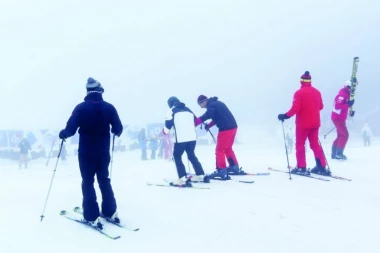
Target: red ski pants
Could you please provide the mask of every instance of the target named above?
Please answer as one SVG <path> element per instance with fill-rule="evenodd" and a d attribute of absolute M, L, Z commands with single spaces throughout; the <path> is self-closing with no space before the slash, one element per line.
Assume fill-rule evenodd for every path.
<path fill-rule="evenodd" d="M 333 120 L 333 122 L 336 128 L 337 132 L 337 138 L 334 140 L 333 145 L 340 149 L 344 149 L 347 143 L 349 136 L 349 134 L 346 125 L 346 121 L 344 120 Z"/>
<path fill-rule="evenodd" d="M 308 139 L 310 144 L 310 148 L 311 148 L 314 154 L 314 157 L 319 159 L 321 163 L 322 166 L 326 166 L 326 161 L 323 152 L 322 148 L 319 143 L 319 128 L 304 128 L 296 127 L 296 151 L 297 167 L 300 168 L 306 168 L 307 166 L 306 162 L 305 145 L 306 139 Z"/>
<path fill-rule="evenodd" d="M 237 130 L 237 128 L 233 129 L 219 132 L 217 136 L 217 140 L 215 153 L 216 157 L 216 165 L 218 169 L 223 169 L 227 167 L 226 164 L 226 158 L 227 160 L 231 160 L 235 163 L 233 164 L 238 164 L 235 154 L 232 148 L 236 134 Z"/>

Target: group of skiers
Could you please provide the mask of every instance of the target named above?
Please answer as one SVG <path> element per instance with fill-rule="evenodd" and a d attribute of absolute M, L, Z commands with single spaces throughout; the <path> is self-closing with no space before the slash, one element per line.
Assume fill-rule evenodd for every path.
<path fill-rule="evenodd" d="M 173 128 L 174 140 L 173 158 L 179 178 L 170 183 L 174 186 L 182 187 L 191 186 L 191 181 L 198 181 L 207 182 L 211 179 L 228 180 L 231 175 L 244 175 L 234 152 L 233 146 L 238 126 L 236 120 L 227 106 L 216 97 L 207 97 L 201 94 L 197 99 L 198 106 L 207 110 L 202 116 L 198 117 L 182 102 L 177 97 L 173 96 L 168 99 L 167 103 L 170 108 L 166 115 L 165 126 L 162 130 L 163 135 L 168 135 Z M 109 177 L 108 167 L 110 162 L 110 132 L 119 137 L 123 131 L 122 123 L 114 106 L 103 100 L 102 96 L 104 89 L 98 81 L 92 78 L 88 78 L 86 86 L 87 94 L 83 102 L 76 106 L 64 129 L 60 131 L 59 138 L 63 140 L 74 135 L 79 127 L 79 147 L 78 154 L 82 183 L 84 221 L 90 225 L 103 228 L 99 219 L 100 214 L 119 224 L 116 202 Z M 318 136 L 320 125 L 320 112 L 324 107 L 321 94 L 316 88 L 312 86 L 310 73 L 306 71 L 301 77 L 301 88 L 295 92 L 292 107 L 288 112 L 278 115 L 278 119 L 282 121 L 296 115 L 296 150 L 297 166 L 290 173 L 311 174 L 307 169 L 305 154 L 305 142 L 308 138 L 316 160 L 316 165 L 311 172 L 327 175 L 331 173 L 326 166 L 326 158 L 320 144 Z M 332 119 L 337 129 L 338 135 L 332 146 L 334 159 L 347 159 L 343 152 L 348 139 L 348 133 L 345 122 L 349 107 L 353 105 L 354 101 L 349 99 L 350 85 L 348 82 L 335 99 Z M 195 127 L 201 125 L 208 131 L 211 127 L 216 126 L 219 130 L 217 137 L 215 151 L 216 169 L 211 175 L 205 175 L 202 165 L 195 154 L 196 139 L 197 139 Z M 182 157 L 185 152 L 195 171 L 196 175 L 191 176 L 187 175 Z M 96 174 L 102 196 L 101 214 L 97 201 L 94 185 L 94 178 Z"/>
<path fill-rule="evenodd" d="M 286 113 L 278 115 L 278 119 L 282 121 L 296 115 L 296 154 L 297 166 L 292 169 L 291 173 L 304 174 L 308 175 L 310 172 L 325 175 L 331 175 L 330 169 L 326 167 L 326 157 L 319 140 L 320 116 L 320 112 L 324 107 L 322 96 L 319 90 L 312 86 L 311 76 L 308 70 L 300 77 L 301 88 L 295 92 L 291 109 Z M 347 158 L 343 153 L 347 143 L 349 135 L 346 122 L 349 112 L 349 108 L 353 106 L 355 99 L 350 99 L 351 85 L 351 81 L 346 81 L 345 85 L 339 92 L 335 98 L 333 108 L 331 115 L 331 119 L 337 131 L 337 136 L 332 145 L 331 159 L 347 160 Z M 315 158 L 316 166 L 309 171 L 307 168 L 305 150 L 305 142 L 308 139 Z M 352 111 L 349 116 L 355 116 Z"/>
<path fill-rule="evenodd" d="M 200 95 L 197 100 L 198 105 L 202 108 L 206 108 L 206 112 L 202 116 L 198 117 L 182 102 L 176 97 L 170 97 L 167 102 L 170 109 L 166 116 L 165 126 L 163 130 L 163 134 L 168 134 L 173 127 L 175 141 L 174 145 L 173 158 L 177 168 L 178 178 L 171 183 L 176 186 L 190 186 L 192 181 L 196 181 L 209 182 L 210 179 L 217 179 L 225 180 L 229 179 L 229 174 L 240 174 L 244 173 L 240 168 L 235 154 L 232 148 L 235 138 L 237 130 L 237 124 L 233 115 L 226 105 L 215 97 L 208 98 L 204 95 Z M 216 158 L 216 168 L 215 172 L 209 175 L 205 175 L 204 171 L 201 164 L 194 153 L 197 139 L 195 127 L 202 124 L 207 132 L 212 127 L 216 125 L 219 130 L 216 141 L 216 146 L 215 150 Z M 182 156 L 185 151 L 188 158 L 192 164 L 195 171 L 196 175 L 188 177 L 182 160 Z M 211 120 L 208 124 L 205 122 Z M 226 159 L 229 165 L 226 165 Z"/>
<path fill-rule="evenodd" d="M 147 155 L 147 154 L 148 145 L 151 151 L 151 153 L 150 159 L 152 160 L 156 159 L 156 151 L 158 150 L 157 158 L 159 159 L 163 159 L 171 161 L 172 157 L 173 144 L 171 138 L 171 134 L 165 135 L 161 133 L 157 135 L 152 133 L 148 139 L 146 133 L 145 128 L 142 128 L 139 133 L 137 137 L 137 138 L 141 152 L 141 160 L 145 161 L 148 160 Z"/>
<path fill-rule="evenodd" d="M 165 126 L 162 131 L 165 135 L 169 134 L 170 129 L 174 127 L 174 135 L 175 139 L 173 155 L 179 178 L 172 183 L 176 186 L 191 186 L 190 180 L 208 182 L 212 178 L 218 178 L 224 180 L 229 178 L 228 174 L 239 174 L 244 173 L 239 167 L 238 161 L 232 148 L 237 130 L 236 120 L 226 105 L 215 97 L 208 98 L 201 94 L 197 100 L 200 107 L 206 108 L 206 112 L 199 118 L 176 97 L 170 97 L 168 101 L 169 111 L 166 117 Z M 75 107 L 64 129 L 60 131 L 59 138 L 64 140 L 74 135 L 79 128 L 79 138 L 78 159 L 82 179 L 83 209 L 84 222 L 102 229 L 103 226 L 99 218 L 101 214 L 112 222 L 120 223 L 117 211 L 117 206 L 110 180 L 108 168 L 110 161 L 110 131 L 116 136 L 120 136 L 124 130 L 115 106 L 103 100 L 104 87 L 98 81 L 90 77 L 87 81 L 86 86 L 87 94 L 83 102 Z M 216 171 L 210 175 L 206 176 L 201 164 L 195 155 L 196 137 L 195 127 L 202 124 L 208 130 L 215 125 L 219 128 L 216 144 Z M 191 178 L 187 176 L 181 157 L 185 151 L 197 174 Z M 94 187 L 94 176 L 96 175 L 102 197 L 101 212 L 100 212 Z M 206 120 L 212 120 L 207 125 Z M 227 159 L 229 166 L 225 165 Z"/>

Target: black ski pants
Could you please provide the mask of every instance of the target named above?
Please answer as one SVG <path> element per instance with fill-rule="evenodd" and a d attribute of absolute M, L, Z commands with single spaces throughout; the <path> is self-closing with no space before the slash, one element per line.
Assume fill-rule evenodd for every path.
<path fill-rule="evenodd" d="M 110 217 L 115 213 L 117 207 L 116 202 L 109 177 L 109 173 L 108 168 L 110 161 L 110 152 L 104 152 L 100 154 L 88 153 L 78 153 L 79 164 L 82 180 L 83 205 L 84 217 L 87 221 L 92 221 L 96 220 L 99 216 L 99 207 L 97 202 L 97 198 L 94 186 L 95 176 L 96 175 L 100 190 L 102 195 L 102 199 L 101 210 L 105 216 Z"/>
<path fill-rule="evenodd" d="M 188 159 L 191 163 L 195 171 L 196 175 L 204 175 L 204 171 L 201 164 L 198 160 L 195 154 L 195 151 L 196 141 L 188 141 L 190 142 L 176 143 L 175 142 L 174 147 L 173 156 L 177 170 L 178 176 L 180 178 L 186 176 L 186 171 L 185 166 L 182 161 L 182 156 L 184 152 L 186 152 Z"/>

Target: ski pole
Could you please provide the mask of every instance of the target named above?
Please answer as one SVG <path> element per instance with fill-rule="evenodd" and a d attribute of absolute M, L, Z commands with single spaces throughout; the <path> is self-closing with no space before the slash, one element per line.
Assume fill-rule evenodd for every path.
<path fill-rule="evenodd" d="M 214 136 L 210 130 L 209 128 L 207 131 L 209 132 L 215 144 L 216 144 L 216 140 Z M 206 129 L 206 126 L 203 122 L 205 129 Z"/>
<path fill-rule="evenodd" d="M 191 171 L 189 159 L 188 160 L 188 173 L 190 176 L 191 172 Z"/>
<path fill-rule="evenodd" d="M 287 165 L 289 172 L 289 180 L 293 179 L 291 178 L 290 167 L 288 153 L 288 149 L 287 147 L 285 133 L 283 120 L 282 122 L 282 126 L 283 134 L 285 149 L 286 153 L 287 163 L 288 167 Z"/>
<path fill-rule="evenodd" d="M 110 180 L 112 176 L 113 161 L 114 149 L 115 138 L 115 134 L 113 134 L 112 145 L 111 157 L 110 172 Z"/>
<path fill-rule="evenodd" d="M 336 127 L 333 127 L 331 130 L 324 135 L 324 139 L 326 139 L 326 136 L 333 131 Z"/>
<path fill-rule="evenodd" d="M 43 221 L 44 215 L 48 200 L 51 190 L 53 182 L 55 176 L 55 172 L 56 172 L 59 160 L 63 145 L 64 139 L 62 139 L 62 141 L 60 145 L 60 148 L 58 154 L 56 163 L 51 180 L 48 192 L 45 202 L 41 217 L 41 222 Z"/>
<path fill-rule="evenodd" d="M 331 171 L 331 169 L 328 162 L 326 157 L 325 154 L 324 150 L 321 143 L 319 139 L 318 140 L 319 144 L 322 150 L 322 152 L 324 156 L 324 158 L 326 162 L 326 164 L 329 170 Z"/>
<path fill-rule="evenodd" d="M 50 165 L 49 164 L 50 159 L 52 152 L 53 149 L 56 141 L 55 138 L 52 143 L 52 145 L 47 159 L 46 166 Z"/>

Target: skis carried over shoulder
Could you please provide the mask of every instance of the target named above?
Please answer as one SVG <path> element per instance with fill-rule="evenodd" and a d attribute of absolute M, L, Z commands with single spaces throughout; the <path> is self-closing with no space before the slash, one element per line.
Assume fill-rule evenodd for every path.
<path fill-rule="evenodd" d="M 322 181 L 331 181 L 327 179 L 322 177 L 316 177 L 312 175 L 295 174 L 294 174 L 292 172 L 291 175 L 293 175 L 305 177 L 314 179 Z M 274 168 L 269 167 L 268 170 L 272 171 L 285 173 L 289 174 L 289 172 L 285 170 L 272 169 Z"/>
<path fill-rule="evenodd" d="M 122 236 L 116 236 L 109 233 L 104 227 L 102 228 L 96 227 L 98 226 L 93 226 L 86 222 L 71 215 L 70 214 L 70 213 L 65 210 L 60 211 L 60 215 L 68 219 L 69 220 L 76 222 L 90 228 L 111 239 L 115 240 L 120 238 Z"/>
<path fill-rule="evenodd" d="M 107 222 L 130 231 L 139 231 L 139 228 L 131 227 L 128 226 L 122 223 L 118 223 L 107 217 L 102 214 L 100 214 L 100 218 L 101 217 Z M 74 212 L 78 213 L 83 215 L 83 209 L 81 207 L 77 206 L 73 208 Z"/>
<path fill-rule="evenodd" d="M 359 61 L 359 57 L 354 57 L 353 61 L 353 65 L 351 77 L 351 81 L 350 96 L 349 100 L 351 101 L 354 100 L 355 96 L 356 86 L 358 85 L 357 76 L 356 78 L 358 67 Z M 355 114 L 355 111 L 353 110 L 352 105 L 349 108 L 349 114 L 352 118 Z"/>

